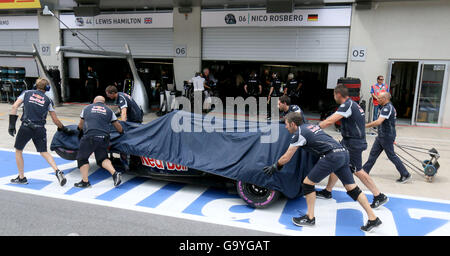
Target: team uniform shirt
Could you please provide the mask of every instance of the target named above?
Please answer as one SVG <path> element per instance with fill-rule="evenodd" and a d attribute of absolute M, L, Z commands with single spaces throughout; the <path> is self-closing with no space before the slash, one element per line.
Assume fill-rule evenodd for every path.
<path fill-rule="evenodd" d="M 104 103 L 98 102 L 85 107 L 80 114 L 80 118 L 84 120 L 84 125 L 83 129 L 85 136 L 102 136 L 109 137 L 110 129 L 110 123 L 118 120 L 115 115 L 111 109 L 107 107 Z"/>
<path fill-rule="evenodd" d="M 322 156 L 336 149 L 343 149 L 342 145 L 340 144 L 329 135 L 324 132 L 318 125 L 308 124 L 302 124 L 294 134 L 291 139 L 290 146 L 296 146 L 301 147 L 308 152 L 310 152 L 319 156 Z"/>
<path fill-rule="evenodd" d="M 197 91 L 204 91 L 204 87 L 205 79 L 199 76 L 192 78 L 194 92 Z"/>
<path fill-rule="evenodd" d="M 87 85 L 96 86 L 98 77 L 96 73 L 96 72 L 92 71 L 94 72 L 87 72 Z"/>
<path fill-rule="evenodd" d="M 281 80 L 280 80 L 277 78 L 275 79 L 271 82 L 271 87 L 275 88 L 274 89 L 272 93 L 271 97 L 276 97 L 281 96 L 280 90 L 281 86 Z"/>
<path fill-rule="evenodd" d="M 270 89 L 271 80 L 269 75 L 263 75 L 263 77 L 262 77 L 260 82 L 261 82 L 262 87 L 263 91 L 263 94 L 266 96 L 268 96 L 268 93 Z"/>
<path fill-rule="evenodd" d="M 385 118 L 385 119 L 382 123 L 378 128 L 378 137 L 383 138 L 395 138 L 396 136 L 395 121 L 396 123 L 396 110 L 392 104 L 393 103 L 389 102 L 381 108 L 379 116 Z"/>
<path fill-rule="evenodd" d="M 168 90 L 169 78 L 169 76 L 167 75 L 162 75 L 161 78 L 160 82 L 162 90 Z"/>
<path fill-rule="evenodd" d="M 28 120 L 35 124 L 40 125 L 45 125 L 48 112 L 50 111 L 54 111 L 54 104 L 52 100 L 47 96 L 46 96 L 44 92 L 37 90 L 26 90 L 17 98 L 22 100 L 24 107 L 23 114 L 20 121 Z"/>
<path fill-rule="evenodd" d="M 287 94 L 289 96 L 295 96 L 296 94 L 296 90 L 298 86 L 298 81 L 295 79 L 291 79 L 286 82 Z"/>
<path fill-rule="evenodd" d="M 142 122 L 143 114 L 141 109 L 137 104 L 131 97 L 130 95 L 120 92 L 118 92 L 118 101 L 119 107 L 120 109 L 127 108 L 127 121 L 131 122 L 135 122 L 139 123 Z"/>
<path fill-rule="evenodd" d="M 258 78 L 251 75 L 247 81 L 247 88 L 248 94 L 253 95 L 259 94 L 259 86 L 260 84 Z"/>
<path fill-rule="evenodd" d="M 299 106 L 295 105 L 290 105 L 287 112 L 282 111 L 280 114 L 280 118 L 285 118 L 287 114 L 293 112 L 300 113 L 302 116 L 303 122 L 304 124 L 307 123 L 307 120 L 306 120 L 304 115 L 303 112 Z"/>
<path fill-rule="evenodd" d="M 365 114 L 363 109 L 355 102 L 352 99 L 348 98 L 344 103 L 340 105 L 336 113 L 344 117 L 341 120 L 342 125 L 341 130 L 342 138 L 360 139 L 365 141 L 366 136 L 365 131 Z"/>
<path fill-rule="evenodd" d="M 385 84 L 378 85 L 380 84 L 375 84 L 371 86 L 371 90 L 370 92 L 371 94 L 375 94 L 377 96 L 382 92 L 389 92 L 389 89 L 387 85 Z M 373 104 L 374 106 L 378 106 L 379 105 L 378 101 L 374 98 L 373 99 Z"/>

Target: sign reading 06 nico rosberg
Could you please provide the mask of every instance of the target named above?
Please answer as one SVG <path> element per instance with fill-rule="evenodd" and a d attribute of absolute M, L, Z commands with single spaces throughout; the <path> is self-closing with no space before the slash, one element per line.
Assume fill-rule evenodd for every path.
<path fill-rule="evenodd" d="M 310 9 L 299 9 L 295 10 L 291 13 L 268 13 L 264 10 L 238 11 L 228 10 L 230 11 L 202 11 L 201 16 L 201 27 L 247 27 L 270 26 L 287 26 L 306 27 L 310 26 L 317 27 L 349 27 L 351 22 L 351 8 L 344 7 L 346 8 L 332 8 Z"/>
<path fill-rule="evenodd" d="M 31 8 L 29 9 L 36 8 L 41 8 L 40 1 L 38 0 L 0 0 L 0 9 L 22 9 Z"/>

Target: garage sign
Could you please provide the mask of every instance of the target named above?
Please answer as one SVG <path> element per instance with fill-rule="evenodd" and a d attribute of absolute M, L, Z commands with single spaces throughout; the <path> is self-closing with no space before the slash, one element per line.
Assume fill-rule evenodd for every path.
<path fill-rule="evenodd" d="M 349 27 L 351 22 L 351 8 L 324 8 L 322 9 L 298 9 L 291 13 L 266 13 L 266 10 L 238 11 L 202 11 L 201 16 L 201 27 L 252 27 L 265 26 L 312 27 Z"/>
<path fill-rule="evenodd" d="M 37 16 L 0 16 L 0 30 L 7 29 L 38 29 L 38 21 Z"/>
<path fill-rule="evenodd" d="M 127 14 L 120 14 L 111 14 L 99 15 L 92 17 L 77 17 L 73 14 L 64 14 L 60 16 L 62 22 L 72 29 L 99 29 L 132 28 L 173 28 L 173 17 L 172 13 L 149 13 Z M 61 23 L 59 28 L 64 29 L 68 28 Z"/>
<path fill-rule="evenodd" d="M 0 0 L 0 9 L 28 9 L 41 8 L 40 1 L 38 0 Z"/>

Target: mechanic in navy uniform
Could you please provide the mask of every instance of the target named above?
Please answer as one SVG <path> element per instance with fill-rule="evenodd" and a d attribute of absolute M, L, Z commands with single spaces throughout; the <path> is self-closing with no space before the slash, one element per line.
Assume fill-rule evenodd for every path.
<path fill-rule="evenodd" d="M 396 110 L 390 101 L 391 96 L 389 92 L 381 92 L 378 96 L 378 101 L 381 107 L 379 114 L 378 119 L 370 123 L 366 124 L 366 128 L 374 127 L 378 126 L 378 136 L 377 136 L 370 152 L 369 158 L 362 168 L 368 173 L 370 172 L 377 159 L 383 150 L 384 150 L 389 159 L 395 166 L 401 177 L 395 181 L 403 184 L 411 178 L 411 174 L 406 169 L 403 163 L 394 151 L 394 144 L 396 136 L 396 130 L 395 126 L 396 118 Z"/>
<path fill-rule="evenodd" d="M 106 88 L 105 92 L 108 98 L 114 100 L 118 103 L 121 113 L 120 111 L 121 120 L 124 121 L 138 123 L 142 123 L 143 119 L 143 111 L 130 95 L 118 91 L 116 87 L 111 85 Z"/>
<path fill-rule="evenodd" d="M 380 192 L 373 180 L 362 168 L 362 152 L 367 149 L 366 135 L 365 130 L 365 114 L 363 109 L 355 102 L 350 98 L 347 87 L 339 83 L 334 90 L 334 96 L 336 103 L 340 104 L 338 110 L 332 115 L 325 120 L 319 123 L 320 128 L 324 129 L 340 120 L 342 124 L 341 130 L 341 134 L 343 138 L 341 144 L 346 148 L 349 153 L 350 161 L 350 169 L 372 193 L 374 197 L 371 207 L 375 209 L 388 202 L 388 197 Z M 332 173 L 329 178 L 326 188 L 315 193 L 318 198 L 331 199 L 332 197 L 332 190 L 338 179 L 336 175 Z"/>
<path fill-rule="evenodd" d="M 28 142 L 32 140 L 37 150 L 44 159 L 48 162 L 55 172 L 57 179 L 62 187 L 66 182 L 63 172 L 59 170 L 51 154 L 47 153 L 47 143 L 45 123 L 49 111 L 53 122 L 58 127 L 58 131 L 61 131 L 69 135 L 75 134 L 75 131 L 70 130 L 62 124 L 56 115 L 53 102 L 49 97 L 45 95 L 46 91 L 50 90 L 49 82 L 45 79 L 36 79 L 36 90 L 27 90 L 22 93 L 13 105 L 9 117 L 9 125 L 8 132 L 13 138 L 16 133 L 15 125 L 18 119 L 17 112 L 18 108 L 23 104 L 23 113 L 21 119 L 22 123 L 19 129 L 14 146 L 16 150 L 15 154 L 19 175 L 17 178 L 11 180 L 12 183 L 25 184 L 29 184 L 24 174 L 24 167 L 23 150 Z"/>
<path fill-rule="evenodd" d="M 262 86 L 260 81 L 255 71 L 252 71 L 244 86 L 244 90 L 246 94 L 246 96 L 251 97 L 251 96 L 256 97 L 260 97 L 258 96 L 262 94 Z"/>
<path fill-rule="evenodd" d="M 168 101 L 167 94 L 170 94 L 170 91 L 168 89 L 168 84 L 171 83 L 171 82 L 166 70 L 162 70 L 160 80 L 156 85 L 157 90 L 160 92 L 160 108 L 158 112 L 157 113 L 158 116 L 164 115 L 165 113 L 169 112 L 169 105 Z"/>
<path fill-rule="evenodd" d="M 302 82 L 296 80 L 293 73 L 289 73 L 288 76 L 288 80 L 286 81 L 286 85 L 284 89 L 284 95 L 286 95 L 290 97 L 293 104 L 299 104 L 300 91 L 302 84 Z"/>
<path fill-rule="evenodd" d="M 299 106 L 291 104 L 291 98 L 285 94 L 278 99 L 278 107 L 280 111 L 280 122 L 284 123 L 285 122 L 285 118 L 288 113 L 294 112 L 299 113 L 301 114 L 303 119 L 303 123 L 308 123 L 305 117 L 303 112 Z"/>
<path fill-rule="evenodd" d="M 268 69 L 264 69 L 263 74 L 261 77 L 262 93 L 262 94 L 264 97 L 268 97 L 269 95 L 270 88 L 271 82 L 271 78 L 270 73 Z"/>
<path fill-rule="evenodd" d="M 299 147 L 307 151 L 321 157 L 304 180 L 302 184 L 303 193 L 306 198 L 307 206 L 307 214 L 303 216 L 293 218 L 293 223 L 298 226 L 315 226 L 314 208 L 316 196 L 315 185 L 333 172 L 334 172 L 344 185 L 348 195 L 354 200 L 359 202 L 366 212 L 368 216 L 368 221 L 365 226 L 361 226 L 361 230 L 368 232 L 381 224 L 381 220 L 375 215 L 365 195 L 355 183 L 354 179 L 349 167 L 349 154 L 343 146 L 326 133 L 317 125 L 303 123 L 303 118 L 300 113 L 291 112 L 286 117 L 285 124 L 290 134 L 293 134 L 289 148 L 284 155 L 279 158 L 277 162 L 270 166 L 266 166 L 263 170 L 267 175 L 271 175 L 276 172 L 281 171 L 283 166 L 289 162 Z"/>
<path fill-rule="evenodd" d="M 86 75 L 86 77 L 85 88 L 87 89 L 88 101 L 91 102 L 92 102 L 95 96 L 96 91 L 99 87 L 99 82 L 97 74 L 90 65 L 89 67 L 88 65 L 88 71 Z"/>
<path fill-rule="evenodd" d="M 271 118 L 271 112 L 270 105 L 270 101 L 272 97 L 279 97 L 283 94 L 280 92 L 281 86 L 281 81 L 278 76 L 278 74 L 279 73 L 276 72 L 272 73 L 272 80 L 271 82 L 269 94 L 267 100 L 268 108 L 267 119 L 270 120 Z"/>
<path fill-rule="evenodd" d="M 111 173 L 116 188 L 121 182 L 121 174 L 116 171 L 108 158 L 107 149 L 109 145 L 110 135 L 110 125 L 111 123 L 120 134 L 123 134 L 123 129 L 112 110 L 105 105 L 105 98 L 102 96 L 97 96 L 94 100 L 93 104 L 86 106 L 82 111 L 80 115 L 80 121 L 78 125 L 80 144 L 77 156 L 77 163 L 83 179 L 79 182 L 74 184 L 75 187 L 84 188 L 90 187 L 91 185 L 88 179 L 89 163 L 88 159 L 93 152 L 94 152 L 97 164 Z"/>

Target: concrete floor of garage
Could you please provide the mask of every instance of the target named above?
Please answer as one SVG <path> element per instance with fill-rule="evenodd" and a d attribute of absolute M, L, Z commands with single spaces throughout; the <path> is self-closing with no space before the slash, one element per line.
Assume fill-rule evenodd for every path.
<path fill-rule="evenodd" d="M 450 200 L 450 193 L 447 192 L 450 185 L 450 173 L 449 169 L 450 161 L 450 129 L 443 128 L 415 127 L 401 125 L 397 127 L 397 142 L 400 144 L 430 148 L 434 147 L 438 150 L 441 156 L 439 162 L 441 167 L 434 179 L 431 183 L 426 181 L 424 177 L 408 169 L 413 175 L 411 181 L 405 184 L 399 184 L 394 181 L 400 176 L 394 166 L 383 152 L 371 172 L 371 175 L 377 185 L 382 192 L 396 194 L 424 197 L 439 199 Z M 11 109 L 11 104 L 3 103 L 0 106 L 0 129 L 1 133 L 0 147 L 12 149 L 14 144 L 14 138 L 7 133 L 9 118 L 8 116 Z M 86 105 L 80 104 L 64 104 L 56 108 L 57 115 L 65 125 L 77 124 L 79 120 L 79 115 L 82 109 Z M 51 139 L 57 128 L 48 116 L 47 126 L 48 142 L 50 145 Z M 375 138 L 374 136 L 368 135 L 367 140 L 368 144 L 368 148 L 363 154 L 363 163 L 368 159 L 369 152 Z M 149 113 L 144 116 L 144 124 L 158 118 L 155 113 Z M 342 136 L 332 128 L 327 128 L 326 132 L 338 139 Z M 35 152 L 34 146 L 31 142 L 26 146 L 25 151 Z M 428 155 L 416 153 L 413 154 L 422 160 L 429 159 Z M 367 190 L 363 184 L 356 177 L 356 181 L 363 190 Z M 327 180 L 323 180 L 319 185 L 325 185 Z M 342 187 L 342 185 L 339 181 L 337 186 Z M 17 130 L 21 121 L 18 121 Z M 114 111 L 116 107 L 112 107 Z M 311 121 L 315 123 L 318 121 Z"/>

